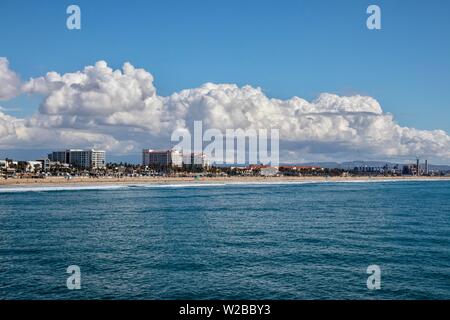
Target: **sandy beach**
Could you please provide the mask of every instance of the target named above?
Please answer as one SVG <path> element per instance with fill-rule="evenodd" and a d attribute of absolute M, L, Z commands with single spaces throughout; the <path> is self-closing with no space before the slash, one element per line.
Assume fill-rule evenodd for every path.
<path fill-rule="evenodd" d="M 197 178 L 191 177 L 121 177 L 123 178 L 109 177 L 94 178 L 88 177 L 76 177 L 69 180 L 62 177 L 49 177 L 41 179 L 25 178 L 18 178 L 0 179 L 0 188 L 5 187 L 12 187 L 16 186 L 25 187 L 65 186 L 84 186 L 107 185 L 116 185 L 157 184 L 187 184 L 243 183 L 285 183 L 318 182 L 345 182 L 386 181 L 431 181 L 450 180 L 450 177 L 433 177 L 425 176 L 421 177 L 413 176 L 403 176 L 399 177 L 383 176 L 370 177 L 364 176 L 340 177 L 317 177 L 313 176 L 291 177 L 269 177 L 247 176 L 238 176 L 236 177 L 201 177 Z"/>

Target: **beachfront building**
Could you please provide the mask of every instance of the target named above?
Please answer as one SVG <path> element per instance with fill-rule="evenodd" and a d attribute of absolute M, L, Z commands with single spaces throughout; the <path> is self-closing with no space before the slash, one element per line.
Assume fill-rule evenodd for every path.
<path fill-rule="evenodd" d="M 262 167 L 261 167 L 259 172 L 261 176 L 273 176 L 277 175 L 279 170 L 278 167 L 268 166 L 264 166 Z"/>
<path fill-rule="evenodd" d="M 64 163 L 57 161 L 51 161 L 50 159 L 46 158 L 42 159 L 35 160 L 41 163 L 41 171 L 45 172 L 49 172 L 50 171 L 53 169 L 60 169 L 64 168 L 67 169 L 69 168 L 69 164 L 68 163 Z"/>
<path fill-rule="evenodd" d="M 15 167 L 19 166 L 18 165 L 18 161 L 14 161 L 10 159 L 6 159 L 4 160 L 0 160 L 0 168 L 4 168 L 5 169 Z"/>
<path fill-rule="evenodd" d="M 7 168 L 8 170 L 8 160 L 4 159 L 6 160 L 0 160 L 0 177 L 4 177 L 6 174 Z"/>
<path fill-rule="evenodd" d="M 208 158 L 204 153 L 189 153 L 187 154 L 183 154 L 183 167 L 187 169 L 200 170 L 207 168 L 210 166 Z"/>
<path fill-rule="evenodd" d="M 28 172 L 34 173 L 42 170 L 42 163 L 38 161 L 26 161 L 24 167 L 25 167 L 25 171 Z"/>
<path fill-rule="evenodd" d="M 69 149 L 64 151 L 55 151 L 49 154 L 48 155 L 48 159 L 52 162 L 58 162 L 62 164 L 69 164 L 79 168 L 93 168 L 95 169 L 100 168 L 104 168 L 106 165 L 106 156 L 105 151 L 92 149 L 88 150 Z"/>
<path fill-rule="evenodd" d="M 44 171 L 46 172 L 50 170 L 52 164 L 52 161 L 49 160 L 51 159 L 46 158 L 37 160 L 35 161 L 39 161 L 41 163 L 41 167 L 42 171 Z M 55 162 L 53 162 L 53 163 L 57 163 Z"/>
<path fill-rule="evenodd" d="M 182 167 L 183 163 L 183 158 L 181 152 L 177 150 L 161 150 L 143 149 L 142 164 L 145 166 L 156 168 L 165 168 L 178 167 Z"/>
<path fill-rule="evenodd" d="M 0 160 L 0 169 L 6 169 L 8 166 L 8 161 L 6 160 Z"/>
<path fill-rule="evenodd" d="M 279 167 L 275 166 L 271 166 L 258 164 L 253 164 L 243 168 L 237 169 L 240 174 L 243 175 L 250 175 L 269 176 L 274 176 L 278 175 L 279 171 Z"/>
<path fill-rule="evenodd" d="M 92 150 L 74 150 L 70 152 L 69 159 L 70 159 L 69 163 L 75 167 L 86 168 L 101 168 L 105 167 L 105 151 L 90 149 Z"/>
<path fill-rule="evenodd" d="M 18 161 L 14 161 L 10 159 L 6 159 L 4 160 L 0 160 L 0 176 L 5 177 L 11 177 L 15 176 L 18 166 Z"/>

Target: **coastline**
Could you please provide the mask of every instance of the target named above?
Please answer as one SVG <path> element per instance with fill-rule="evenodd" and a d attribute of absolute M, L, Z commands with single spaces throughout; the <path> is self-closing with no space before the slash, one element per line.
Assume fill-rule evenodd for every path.
<path fill-rule="evenodd" d="M 337 182 L 372 182 L 415 181 L 450 181 L 450 177 L 446 176 L 418 176 L 399 176 L 401 177 L 381 176 L 370 177 L 364 176 L 340 177 L 306 176 L 296 177 L 283 177 L 237 176 L 233 177 L 201 177 L 197 178 L 191 177 L 126 177 L 120 178 L 104 177 L 100 178 L 82 177 L 78 177 L 68 180 L 62 177 L 51 177 L 43 179 L 23 178 L 0 179 L 0 189 L 8 187 L 19 187 L 23 188 L 32 187 L 69 187 L 92 186 L 115 186 L 138 185 L 181 185 L 185 184 L 194 185 L 221 184 L 275 184 Z"/>

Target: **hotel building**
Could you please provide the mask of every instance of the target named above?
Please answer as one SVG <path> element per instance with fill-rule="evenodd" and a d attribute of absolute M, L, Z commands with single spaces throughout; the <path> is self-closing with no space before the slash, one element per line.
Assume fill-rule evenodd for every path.
<path fill-rule="evenodd" d="M 191 153 L 187 154 L 183 154 L 183 166 L 186 168 L 197 169 L 201 169 L 209 167 L 209 161 L 207 156 L 203 153 Z"/>
<path fill-rule="evenodd" d="M 183 158 L 181 152 L 174 150 L 159 150 L 143 149 L 142 165 L 159 168 L 182 167 L 183 162 Z"/>
<path fill-rule="evenodd" d="M 83 168 L 103 168 L 106 164 L 106 160 L 105 151 L 92 149 L 88 150 L 69 149 L 64 151 L 55 151 L 47 155 L 50 161 L 64 163 L 72 165 L 76 167 Z"/>

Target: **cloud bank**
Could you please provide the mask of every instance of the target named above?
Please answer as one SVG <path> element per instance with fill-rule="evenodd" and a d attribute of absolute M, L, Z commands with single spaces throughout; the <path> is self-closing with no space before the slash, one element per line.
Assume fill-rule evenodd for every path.
<path fill-rule="evenodd" d="M 20 80 L 17 74 L 9 68 L 9 62 L 5 57 L 0 57 L 0 100 L 7 100 L 14 97 L 19 93 L 20 85 Z"/>
<path fill-rule="evenodd" d="M 15 118 L 0 111 L 0 149 L 41 146 L 50 148 L 81 147 L 95 147 L 118 153 L 138 152 L 143 147 L 170 147 L 170 134 L 176 129 L 191 127 L 194 120 L 202 120 L 204 128 L 215 128 L 223 130 L 230 128 L 255 129 L 279 128 L 281 144 L 281 161 L 292 161 L 370 159 L 409 159 L 418 155 L 442 161 L 450 160 L 450 136 L 442 130 L 420 130 L 401 126 L 395 122 L 393 115 L 384 112 L 375 98 L 357 95 L 348 97 L 325 93 L 310 102 L 298 97 L 284 100 L 267 97 L 261 89 L 250 86 L 240 87 L 234 84 L 221 84 L 207 83 L 197 88 L 183 90 L 168 96 L 159 96 L 153 83 L 153 76 L 146 70 L 137 68 L 126 62 L 121 69 L 113 70 L 104 60 L 78 71 L 61 75 L 55 72 L 49 72 L 44 76 L 21 83 L 17 74 L 9 69 L 8 60 L 0 57 L 0 99 L 8 99 L 20 93 L 43 95 L 43 100 L 36 114 L 24 119 Z"/>

